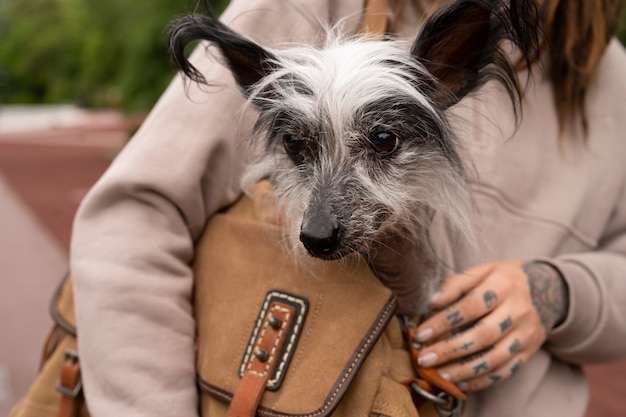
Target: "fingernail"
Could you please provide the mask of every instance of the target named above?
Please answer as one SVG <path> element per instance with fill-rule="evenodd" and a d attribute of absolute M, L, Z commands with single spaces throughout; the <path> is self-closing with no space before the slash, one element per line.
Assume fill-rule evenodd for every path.
<path fill-rule="evenodd" d="M 429 352 L 427 353 L 419 356 L 418 359 L 418 365 L 421 367 L 429 367 L 433 365 L 436 361 L 438 357 L 436 356 L 438 355 L 433 352 Z"/>
<path fill-rule="evenodd" d="M 430 328 L 425 328 L 427 329 L 420 330 L 415 336 L 416 341 L 421 342 L 425 342 L 429 340 L 432 336 L 434 331 Z"/>
<path fill-rule="evenodd" d="M 451 381 L 452 378 L 450 374 L 444 372 L 439 374 L 441 375 L 440 376 L 444 379 L 448 381 Z"/>
<path fill-rule="evenodd" d="M 469 388 L 468 383 L 464 382 L 459 382 L 457 385 L 457 386 L 460 390 L 465 391 Z"/>
<path fill-rule="evenodd" d="M 437 291 L 439 292 L 436 292 L 431 296 L 430 301 L 432 303 L 436 302 L 437 299 L 441 296 L 441 292 Z"/>

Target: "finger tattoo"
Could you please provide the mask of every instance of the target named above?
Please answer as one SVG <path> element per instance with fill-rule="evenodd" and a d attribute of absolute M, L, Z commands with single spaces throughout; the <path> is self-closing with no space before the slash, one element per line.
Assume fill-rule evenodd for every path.
<path fill-rule="evenodd" d="M 461 315 L 461 314 L 460 310 L 455 310 L 455 311 L 447 315 L 446 317 L 449 321 L 452 326 L 455 326 L 462 323 L 464 319 Z"/>
<path fill-rule="evenodd" d="M 511 318 L 510 316 L 502 322 L 500 323 L 500 327 L 501 333 L 505 333 L 512 325 L 513 323 Z"/>
<path fill-rule="evenodd" d="M 474 344 L 475 343 L 470 341 L 463 344 L 460 348 L 467 351 L 468 349 L 474 345 Z"/>
<path fill-rule="evenodd" d="M 489 380 L 494 384 L 500 381 L 501 379 L 502 378 L 498 375 L 496 374 L 492 374 L 488 376 Z"/>
<path fill-rule="evenodd" d="M 490 310 L 494 307 L 497 301 L 497 296 L 494 291 L 486 291 L 483 295 L 483 299 L 485 303 L 486 309 Z"/>
<path fill-rule="evenodd" d="M 478 375 L 481 371 L 486 371 L 488 370 L 487 363 L 488 362 L 484 361 L 474 366 L 473 369 L 474 375 Z"/>
<path fill-rule="evenodd" d="M 509 347 L 509 351 L 512 356 L 516 354 L 520 349 L 521 347 L 521 343 L 516 339 Z"/>
<path fill-rule="evenodd" d="M 475 344 L 473 343 L 475 342 L 469 341 L 467 342 L 466 342 L 462 345 L 458 347 L 453 349 L 453 352 L 457 352 L 460 350 L 466 351 Z"/>
<path fill-rule="evenodd" d="M 520 368 L 523 362 L 522 359 L 518 359 L 518 361 L 510 368 L 511 374 L 515 374 Z"/>

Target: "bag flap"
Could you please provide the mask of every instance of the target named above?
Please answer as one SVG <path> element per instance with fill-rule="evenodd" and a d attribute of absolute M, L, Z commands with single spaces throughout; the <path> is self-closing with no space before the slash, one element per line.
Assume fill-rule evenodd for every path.
<path fill-rule="evenodd" d="M 260 214 L 254 201 L 245 196 L 226 213 L 218 214 L 211 219 L 197 249 L 195 265 L 195 311 L 198 329 L 197 362 L 199 385 L 204 392 L 224 402 L 230 402 L 240 380 L 240 368 L 250 349 L 249 345 L 269 295 L 273 292 L 292 295 L 297 299 L 306 299 L 306 313 L 291 357 L 285 366 L 282 385 L 276 390 L 264 392 L 258 412 L 262 416 L 312 415 L 321 416 L 329 415 L 335 408 L 397 307 L 396 300 L 371 272 L 364 261 L 357 257 L 334 262 L 305 259 L 298 266 L 281 243 L 282 235 L 279 227 L 265 221 L 267 210 Z M 378 386 L 376 381 L 369 389 L 372 399 Z"/>

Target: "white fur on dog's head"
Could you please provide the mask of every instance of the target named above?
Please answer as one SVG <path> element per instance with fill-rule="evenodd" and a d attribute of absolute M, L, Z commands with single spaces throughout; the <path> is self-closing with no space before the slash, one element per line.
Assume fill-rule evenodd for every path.
<path fill-rule="evenodd" d="M 373 41 L 366 38 L 343 38 L 331 34 L 325 48 L 297 47 L 281 50 L 269 50 L 235 33 L 212 16 L 191 15 L 175 21 L 170 41 L 173 59 L 182 71 L 193 80 L 204 82 L 204 77 L 184 58 L 183 49 L 191 40 L 206 39 L 219 48 L 243 91 L 260 112 L 253 140 L 263 140 L 263 156 L 247 170 L 244 181 L 248 185 L 262 179 L 270 179 L 286 218 L 292 245 L 322 259 L 338 259 L 354 252 L 366 253 L 383 233 L 408 231 L 427 246 L 426 230 L 434 212 L 440 213 L 467 240 L 472 240 L 471 205 L 459 144 L 446 119 L 446 110 L 490 79 L 496 79 L 504 84 L 516 105 L 521 95 L 515 70 L 499 46 L 506 39 L 518 46 L 524 59 L 533 60 L 537 51 L 537 13 L 532 0 L 515 2 L 511 9 L 503 0 L 458 0 L 430 18 L 412 45 L 401 41 Z"/>
<path fill-rule="evenodd" d="M 462 165 L 454 138 L 441 113 L 420 86 L 419 78 L 432 81 L 430 73 L 406 52 L 409 45 L 403 42 L 369 42 L 360 40 L 344 41 L 334 40 L 323 49 L 295 48 L 277 53 L 276 70 L 249 89 L 249 97 L 261 110 L 255 137 L 265 139 L 265 151 L 262 157 L 248 169 L 244 181 L 247 186 L 265 177 L 274 185 L 279 205 L 283 208 L 294 247 L 301 247 L 302 234 L 311 228 L 323 228 L 319 222 L 331 223 L 338 231 L 337 243 L 327 253 L 322 249 L 307 247 L 313 255 L 326 259 L 337 259 L 355 251 L 366 252 L 383 224 L 404 226 L 409 230 L 424 230 L 431 210 L 440 211 L 467 236 L 471 235 L 469 196 L 465 184 Z M 285 141 L 295 142 L 292 147 L 303 148 L 296 154 L 285 151 Z M 385 145 L 382 135 L 396 135 L 398 143 L 390 136 Z"/>

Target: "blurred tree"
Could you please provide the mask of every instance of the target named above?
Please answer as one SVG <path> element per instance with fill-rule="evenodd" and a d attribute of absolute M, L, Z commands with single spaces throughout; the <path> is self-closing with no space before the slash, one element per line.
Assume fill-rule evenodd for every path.
<path fill-rule="evenodd" d="M 135 0 L 131 2 L 124 0 L 1 0 L 0 6 L 0 103 L 29 103 L 73 102 L 92 107 L 117 107 L 131 112 L 150 108 L 172 78 L 174 72 L 167 55 L 166 26 L 171 19 L 194 9 L 198 0 Z M 215 10 L 221 11 L 229 0 L 210 0 Z"/>

